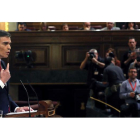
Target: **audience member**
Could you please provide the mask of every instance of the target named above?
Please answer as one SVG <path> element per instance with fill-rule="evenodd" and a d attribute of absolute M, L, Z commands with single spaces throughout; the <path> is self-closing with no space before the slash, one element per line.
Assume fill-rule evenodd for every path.
<path fill-rule="evenodd" d="M 29 29 L 27 29 L 27 26 L 25 22 L 24 29 L 26 31 L 32 31 Z"/>
<path fill-rule="evenodd" d="M 83 25 L 83 27 L 78 30 L 95 30 L 95 29 L 91 27 L 91 23 L 89 22 L 84 22 Z"/>
<path fill-rule="evenodd" d="M 106 30 L 120 30 L 120 28 L 118 27 L 114 27 L 115 22 L 107 22 L 106 25 L 106 27 L 102 28 L 101 31 Z"/>
<path fill-rule="evenodd" d="M 29 29 L 27 29 L 26 24 L 25 22 L 18 22 L 18 29 L 15 31 L 32 31 Z"/>
<path fill-rule="evenodd" d="M 124 74 L 126 74 L 126 78 L 128 78 L 128 70 L 131 63 L 134 62 L 135 58 L 136 60 L 136 52 L 135 54 L 136 46 L 137 43 L 134 37 L 130 37 L 128 41 L 129 50 L 123 55 L 123 57 L 122 61 L 121 66 L 123 70 Z"/>
<path fill-rule="evenodd" d="M 62 29 L 64 31 L 68 31 L 69 29 L 69 28 L 68 24 L 64 23 L 66 24 L 63 24 Z"/>
<path fill-rule="evenodd" d="M 120 67 L 121 67 L 121 63 L 118 59 L 116 55 L 116 53 L 115 49 L 111 48 L 109 48 L 106 52 L 106 57 L 105 55 L 106 58 L 109 57 L 109 53 L 113 53 L 115 61 L 115 65 L 119 66 Z"/>
<path fill-rule="evenodd" d="M 131 67 L 129 70 L 128 75 L 129 75 L 129 79 L 128 79 L 122 83 L 121 87 L 120 88 L 120 98 L 125 100 L 125 103 L 127 104 L 122 105 L 121 110 L 122 117 L 123 116 L 130 116 L 131 114 L 131 117 L 138 117 L 138 110 L 140 110 L 140 103 L 138 103 L 138 98 L 140 98 L 140 82 L 137 78 L 137 71 L 135 67 Z"/>
<path fill-rule="evenodd" d="M 125 29 L 130 30 L 135 30 L 136 29 L 136 25 L 135 22 L 126 22 L 125 27 Z"/>
<path fill-rule="evenodd" d="M 40 23 L 40 27 L 39 31 L 51 31 L 48 29 L 47 22 L 42 22 Z"/>

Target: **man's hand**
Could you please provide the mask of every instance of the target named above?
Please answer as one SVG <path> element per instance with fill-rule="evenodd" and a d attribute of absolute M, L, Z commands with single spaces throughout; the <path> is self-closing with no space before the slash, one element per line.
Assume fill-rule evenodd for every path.
<path fill-rule="evenodd" d="M 137 63 L 137 59 L 135 59 L 134 64 L 136 64 Z"/>
<path fill-rule="evenodd" d="M 90 55 L 88 51 L 86 54 L 86 59 L 88 59 Z"/>
<path fill-rule="evenodd" d="M 135 93 L 133 92 L 131 92 L 130 95 L 130 97 L 134 98 L 135 97 Z"/>
<path fill-rule="evenodd" d="M 4 71 L 4 69 L 1 70 L 0 77 L 1 81 L 5 84 L 10 78 L 11 77 L 9 69 L 9 64 L 8 62 L 7 67 Z"/>
<path fill-rule="evenodd" d="M 89 52 L 86 52 L 86 54 L 85 58 L 82 62 L 80 66 L 81 71 L 83 69 L 84 69 L 85 66 L 88 60 L 88 59 L 90 56 Z"/>
<path fill-rule="evenodd" d="M 29 111 L 29 107 L 25 106 L 26 107 L 20 107 L 16 109 L 16 112 L 22 112 Z M 30 111 L 33 111 L 32 107 L 31 109 L 30 107 Z"/>

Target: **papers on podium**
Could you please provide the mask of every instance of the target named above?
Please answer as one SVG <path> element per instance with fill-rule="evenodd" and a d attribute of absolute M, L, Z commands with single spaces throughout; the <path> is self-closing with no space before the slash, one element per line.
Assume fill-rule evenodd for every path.
<path fill-rule="evenodd" d="M 6 115 L 10 115 L 21 114 L 27 114 L 25 113 L 29 114 L 29 112 L 30 111 L 24 111 L 26 112 L 11 112 L 6 114 Z M 31 110 L 30 113 L 36 113 L 38 111 L 36 110 L 32 111 Z"/>

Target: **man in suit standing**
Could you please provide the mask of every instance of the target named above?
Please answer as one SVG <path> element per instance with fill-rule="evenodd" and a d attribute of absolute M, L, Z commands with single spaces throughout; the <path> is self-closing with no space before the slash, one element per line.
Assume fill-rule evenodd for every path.
<path fill-rule="evenodd" d="M 11 98 L 9 94 L 9 80 L 11 76 L 10 74 L 9 67 L 9 63 L 8 63 L 6 68 L 4 61 L 1 60 L 3 58 L 7 58 L 9 55 L 11 48 L 10 43 L 11 45 L 11 37 L 10 39 L 11 35 L 8 32 L 0 30 L 0 106 L 0 110 L 3 110 L 3 114 L 5 114 L 9 112 L 23 112 L 29 110 L 29 107 L 18 107 L 18 106 Z"/>

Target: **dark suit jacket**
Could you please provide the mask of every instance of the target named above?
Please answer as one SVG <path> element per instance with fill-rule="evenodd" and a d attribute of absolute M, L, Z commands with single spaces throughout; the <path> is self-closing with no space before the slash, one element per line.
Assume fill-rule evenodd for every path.
<path fill-rule="evenodd" d="M 18 106 L 11 98 L 9 94 L 9 80 L 7 83 L 7 86 L 6 86 L 2 89 L 0 85 L 0 110 L 3 110 L 3 114 L 4 114 L 8 113 L 8 109 L 10 105 L 10 111 L 12 111 L 13 112 L 16 106 L 17 108 Z M 6 67 L 4 61 L 1 60 L 1 64 L 4 70 Z"/>

